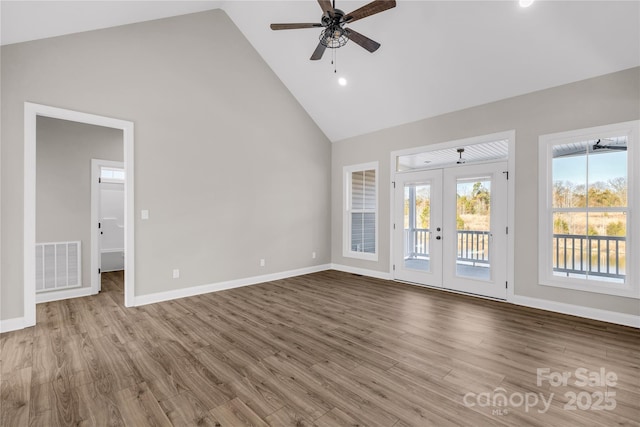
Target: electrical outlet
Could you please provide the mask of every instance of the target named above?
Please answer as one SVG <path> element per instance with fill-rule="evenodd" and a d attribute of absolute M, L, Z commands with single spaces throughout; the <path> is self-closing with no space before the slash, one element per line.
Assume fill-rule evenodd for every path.
<path fill-rule="evenodd" d="M 312 252 L 312 259 L 316 259 L 316 252 L 314 252 L 316 251 Z"/>
<path fill-rule="evenodd" d="M 173 269 L 173 279 L 178 279 L 180 276 L 180 270 L 178 269 Z"/>
<path fill-rule="evenodd" d="M 260 259 L 260 267 L 265 267 L 266 263 L 265 264 L 265 259 Z"/>

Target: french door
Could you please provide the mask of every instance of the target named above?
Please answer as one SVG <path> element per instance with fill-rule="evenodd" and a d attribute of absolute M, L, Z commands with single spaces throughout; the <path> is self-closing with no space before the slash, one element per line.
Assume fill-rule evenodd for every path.
<path fill-rule="evenodd" d="M 394 279 L 502 299 L 506 299 L 507 261 L 507 189 L 506 162 L 459 166 L 445 169 L 400 173 L 396 174 L 394 201 Z"/>
<path fill-rule="evenodd" d="M 442 269 L 442 197 L 443 177 L 442 170 L 403 173 L 396 175 L 395 189 L 394 236 L 394 268 L 395 278 L 411 282 L 441 287 L 443 278 Z"/>

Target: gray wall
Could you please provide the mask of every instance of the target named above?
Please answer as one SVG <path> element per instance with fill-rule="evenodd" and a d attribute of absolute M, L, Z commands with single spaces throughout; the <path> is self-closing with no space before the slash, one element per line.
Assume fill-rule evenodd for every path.
<path fill-rule="evenodd" d="M 514 129 L 516 133 L 515 186 L 515 294 L 629 314 L 640 314 L 639 300 L 542 286 L 537 282 L 538 200 L 538 139 L 539 135 L 640 119 L 640 67 L 496 102 L 340 141 L 333 144 L 332 157 L 332 261 L 338 264 L 388 273 L 390 269 L 389 261 L 390 193 L 390 151 L 438 143 Z M 379 259 L 377 263 L 342 257 L 342 176 L 343 166 L 376 160 L 380 162 L 379 199 Z M 630 260 L 637 264 L 640 259 Z"/>
<path fill-rule="evenodd" d="M 37 117 L 36 163 L 36 242 L 82 241 L 82 287 L 90 287 L 91 239 L 91 159 L 123 161 L 123 134 L 120 130 L 43 117 Z"/>
<path fill-rule="evenodd" d="M 330 263 L 330 222 L 327 210 L 330 203 L 330 178 L 331 144 L 222 10 L 213 11 L 1 47 L 2 133 L 2 273 L 0 320 L 22 317 L 23 295 L 23 107 L 27 101 L 133 121 L 135 125 L 136 296 Z M 140 209 L 150 210 L 150 220 L 140 221 Z M 171 279 L 172 268 L 181 268 L 180 279 Z M 266 258 L 266 267 L 259 267 L 259 258 Z"/>

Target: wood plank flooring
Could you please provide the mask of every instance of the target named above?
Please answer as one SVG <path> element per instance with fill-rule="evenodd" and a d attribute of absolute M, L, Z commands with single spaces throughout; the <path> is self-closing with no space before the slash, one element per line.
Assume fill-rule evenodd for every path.
<path fill-rule="evenodd" d="M 128 309 L 123 307 L 123 279 L 120 273 L 103 274 L 103 292 L 96 296 L 37 305 L 37 326 L 0 335 L 1 387 L 0 425 L 5 426 L 313 426 L 533 426 L 640 426 L 640 330 L 333 271 L 319 273 L 242 288 Z M 618 376 L 607 384 L 576 385 L 576 370 L 593 375 L 603 369 Z M 572 373 L 566 385 L 544 381 L 537 385 L 536 368 L 548 368 L 550 373 Z"/>

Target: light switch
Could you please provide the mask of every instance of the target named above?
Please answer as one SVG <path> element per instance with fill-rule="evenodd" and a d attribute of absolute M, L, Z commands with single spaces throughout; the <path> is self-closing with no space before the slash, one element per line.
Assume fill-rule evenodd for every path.
<path fill-rule="evenodd" d="M 147 210 L 142 210 L 141 213 L 141 219 L 144 220 L 148 220 L 149 218 L 149 211 Z"/>

